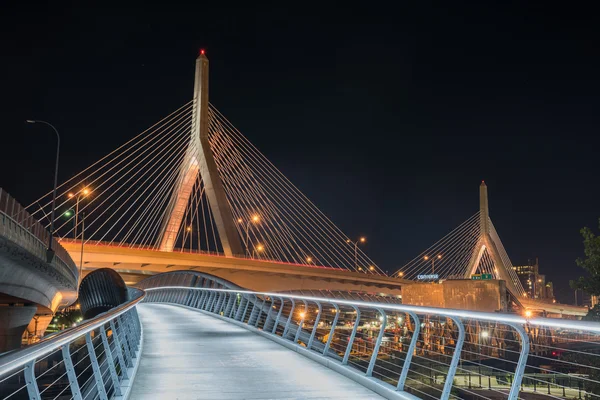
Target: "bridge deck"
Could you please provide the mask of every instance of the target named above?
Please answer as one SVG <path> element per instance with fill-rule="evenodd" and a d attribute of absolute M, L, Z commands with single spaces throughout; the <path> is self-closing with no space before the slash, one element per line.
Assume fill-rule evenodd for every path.
<path fill-rule="evenodd" d="M 138 308 L 144 331 L 143 351 L 138 372 L 133 385 L 130 399 L 215 399 L 382 399 L 379 395 L 329 369 L 267 339 L 234 325 L 195 311 L 176 306 L 160 304 L 141 304 Z"/>

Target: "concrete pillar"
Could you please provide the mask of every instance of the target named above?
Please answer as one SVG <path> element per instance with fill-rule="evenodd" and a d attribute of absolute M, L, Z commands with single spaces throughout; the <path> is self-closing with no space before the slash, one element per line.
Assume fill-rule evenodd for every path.
<path fill-rule="evenodd" d="M 37 310 L 37 306 L 2 306 L 0 309 L 0 353 L 20 348 L 22 336 L 31 320 Z"/>
<path fill-rule="evenodd" d="M 169 216 L 163 227 L 160 249 L 164 251 L 172 251 L 184 214 L 194 186 L 197 174 L 199 173 L 203 182 L 208 202 L 224 253 L 228 257 L 244 254 L 241 242 L 218 170 L 211 150 L 208 136 L 209 118 L 209 60 L 202 50 L 196 61 L 195 79 L 192 115 L 192 125 L 190 141 L 190 149 L 194 149 L 193 153 L 187 153 L 182 168 L 179 181 L 170 204 L 172 208 Z"/>

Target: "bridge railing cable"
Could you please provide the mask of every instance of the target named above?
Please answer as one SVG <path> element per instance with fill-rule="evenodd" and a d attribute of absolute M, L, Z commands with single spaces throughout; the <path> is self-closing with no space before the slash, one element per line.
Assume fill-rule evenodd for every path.
<path fill-rule="evenodd" d="M 33 400 L 70 398 L 75 399 L 108 399 L 125 395 L 129 387 L 141 355 L 142 329 L 135 307 L 145 297 L 142 291 L 135 289 L 133 299 L 118 307 L 69 329 L 45 338 L 39 342 L 21 349 L 0 355 L 0 399 L 29 399 Z"/>
<path fill-rule="evenodd" d="M 387 398 L 429 398 L 518 399 L 534 393 L 553 398 L 600 398 L 600 323 L 525 317 L 512 314 L 475 312 L 357 300 L 350 298 L 309 296 L 295 294 L 258 292 L 212 287 L 196 287 L 189 281 L 177 280 L 175 274 L 169 281 L 151 278 L 140 283 L 147 293 L 146 302 L 172 303 L 198 309 L 247 328 L 339 371 L 363 384 Z"/>

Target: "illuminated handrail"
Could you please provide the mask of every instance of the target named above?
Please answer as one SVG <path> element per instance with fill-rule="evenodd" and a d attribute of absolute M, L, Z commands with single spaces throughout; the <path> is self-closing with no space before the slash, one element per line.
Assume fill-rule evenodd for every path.
<path fill-rule="evenodd" d="M 44 339 L 37 343 L 24 348 L 0 355 L 0 398 L 9 398 L 19 393 L 26 393 L 29 399 L 41 399 L 44 392 L 51 390 L 64 392 L 69 389 L 72 398 L 76 399 L 101 397 L 105 399 L 121 395 L 130 383 L 123 380 L 130 378 L 132 368 L 139 362 L 142 329 L 135 307 L 146 296 L 142 290 L 132 289 L 133 299 L 125 303 L 76 326 Z M 59 361 L 51 366 L 54 361 Z"/>
<path fill-rule="evenodd" d="M 593 385 L 600 385 L 595 373 L 600 372 L 600 356 L 589 349 L 600 350 L 600 323 L 532 317 L 528 318 L 516 314 L 492 313 L 348 300 L 277 293 L 199 287 L 171 286 L 152 287 L 151 279 L 142 284 L 147 294 L 145 302 L 161 302 L 178 304 L 202 310 L 252 330 L 323 363 L 388 398 L 439 398 L 462 397 L 456 393 L 486 390 L 509 399 L 517 399 L 522 391 L 547 393 L 552 395 L 600 397 Z M 587 346 L 583 353 L 592 361 L 570 361 L 567 355 L 580 356 L 582 351 L 577 348 L 554 347 L 552 343 L 543 341 L 559 331 L 563 334 L 565 329 L 597 340 L 583 342 Z M 543 363 L 547 359 L 585 373 L 577 374 L 548 370 Z M 452 325 L 452 333 L 441 338 L 453 342 L 440 345 L 440 327 Z M 406 341 L 399 345 L 392 340 L 393 335 L 404 337 Z M 561 359 L 552 359 L 560 351 L 569 352 Z M 502 358 L 508 366 L 498 367 L 496 361 Z M 403 329 L 393 324 L 401 319 L 405 322 Z M 581 340 L 572 340 L 573 345 L 581 344 Z"/>

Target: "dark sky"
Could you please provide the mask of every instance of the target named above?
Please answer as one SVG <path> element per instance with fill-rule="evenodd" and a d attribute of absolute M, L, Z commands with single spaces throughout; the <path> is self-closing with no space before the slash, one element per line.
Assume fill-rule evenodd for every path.
<path fill-rule="evenodd" d="M 596 228 L 599 211 L 598 164 L 600 116 L 600 57 L 596 14 L 590 9 L 576 8 L 570 3 L 483 2 L 462 6 L 444 1 L 436 3 L 418 1 L 386 6 L 361 2 L 362 7 L 336 6 L 249 5 L 242 9 L 219 2 L 196 2 L 194 6 L 164 3 L 104 9 L 89 6 L 87 2 L 4 5 L 1 18 L 0 111 L 1 132 L 0 185 L 26 204 L 51 189 L 54 140 L 50 131 L 24 124 L 25 118 L 44 119 L 58 126 L 63 139 L 60 177 L 65 180 L 192 98 L 194 60 L 200 48 L 205 48 L 211 61 L 211 101 L 338 225 L 351 236 L 367 235 L 366 251 L 383 269 L 395 270 L 478 210 L 478 185 L 483 178 L 489 185 L 491 216 L 515 265 L 538 255 L 542 269 L 557 286 L 561 301 L 573 299 L 566 281 L 578 274 L 574 260 L 583 253 L 579 230 L 583 225 Z"/>

